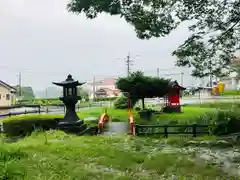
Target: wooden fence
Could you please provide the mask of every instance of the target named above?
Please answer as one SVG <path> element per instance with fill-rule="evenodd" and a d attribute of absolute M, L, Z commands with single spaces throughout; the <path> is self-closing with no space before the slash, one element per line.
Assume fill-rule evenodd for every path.
<path fill-rule="evenodd" d="M 139 136 L 150 135 L 163 134 L 165 138 L 167 138 L 169 134 L 192 134 L 194 138 L 195 136 L 196 138 L 197 134 L 205 134 L 210 135 L 210 132 L 208 131 L 197 131 L 197 128 L 210 128 L 214 125 L 199 125 L 195 124 L 189 125 L 140 125 L 136 124 L 135 127 L 135 135 Z M 191 131 L 177 131 L 173 132 L 167 130 L 170 128 L 179 128 L 188 129 L 186 128 L 193 130 Z"/>
<path fill-rule="evenodd" d="M 34 114 L 38 113 L 41 114 L 39 113 L 44 112 L 39 109 L 37 110 L 32 110 L 28 111 L 26 110 L 23 112 L 14 112 L 4 113 L 0 114 L 0 118 L 5 117 L 9 116 L 7 117 L 9 117 L 17 115 L 30 114 Z"/>

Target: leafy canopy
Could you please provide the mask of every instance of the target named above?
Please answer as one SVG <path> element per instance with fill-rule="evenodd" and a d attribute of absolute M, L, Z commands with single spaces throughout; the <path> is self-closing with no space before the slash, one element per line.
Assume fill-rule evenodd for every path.
<path fill-rule="evenodd" d="M 122 91 L 124 93 L 128 95 L 131 95 L 131 100 L 132 98 L 133 106 L 140 98 L 142 101 L 142 106 L 143 110 L 145 106 L 144 99 L 145 98 L 161 97 L 165 96 L 168 93 L 169 89 L 169 80 L 152 77 L 146 76 L 144 76 L 143 72 L 139 71 L 137 71 L 132 73 L 129 75 L 131 76 L 119 78 L 116 83 L 118 89 Z"/>
<path fill-rule="evenodd" d="M 104 12 L 113 15 L 119 15 L 124 18 L 127 22 L 134 26 L 137 36 L 142 39 L 148 39 L 154 37 L 163 37 L 167 35 L 173 30 L 182 22 L 187 21 L 191 22 L 189 29 L 191 32 L 191 36 L 176 50 L 172 54 L 178 57 L 176 64 L 178 66 L 193 67 L 193 76 L 200 77 L 211 75 L 221 76 L 228 73 L 230 69 L 229 65 L 235 53 L 240 47 L 240 0 L 71 0 L 67 7 L 69 11 L 76 13 L 84 13 L 89 18 L 95 18 L 99 14 Z"/>
<path fill-rule="evenodd" d="M 35 95 L 33 90 L 32 87 L 28 86 L 24 87 L 21 87 L 21 95 L 23 100 L 31 100 L 35 98 Z M 16 96 L 17 97 L 19 97 L 20 86 L 15 86 L 14 89 L 15 87 L 17 91 Z"/>
<path fill-rule="evenodd" d="M 137 99 L 149 98 L 156 97 L 162 97 L 167 94 L 167 93 L 169 89 L 168 83 L 169 85 L 169 80 L 158 78 L 146 76 L 140 71 L 138 71 L 131 73 L 132 74 L 128 77 L 123 77 L 118 79 L 116 83 L 118 89 L 125 93 L 129 93 L 134 97 Z"/>

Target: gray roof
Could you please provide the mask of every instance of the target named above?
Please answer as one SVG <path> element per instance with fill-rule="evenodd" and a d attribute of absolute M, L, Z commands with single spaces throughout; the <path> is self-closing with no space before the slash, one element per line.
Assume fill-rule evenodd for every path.
<path fill-rule="evenodd" d="M 0 85 L 2 85 L 8 89 L 12 90 L 17 91 L 17 89 L 13 87 L 1 80 L 0 81 Z"/>

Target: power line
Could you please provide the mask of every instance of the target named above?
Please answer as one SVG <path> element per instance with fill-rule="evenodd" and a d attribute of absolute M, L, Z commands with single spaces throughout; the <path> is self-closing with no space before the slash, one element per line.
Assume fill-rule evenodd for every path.
<path fill-rule="evenodd" d="M 18 74 L 18 83 L 21 87 L 22 85 L 22 79 L 23 73 L 28 73 L 24 75 L 27 77 L 29 77 L 26 75 L 34 76 L 40 74 L 38 75 L 43 75 L 50 76 L 48 75 L 60 76 L 64 76 L 64 77 L 70 72 L 57 72 L 51 73 L 53 72 L 48 72 L 44 69 L 42 69 L 36 70 L 40 72 L 36 72 L 35 70 L 25 68 L 25 69 L 18 68 L 22 70 L 23 71 L 19 71 L 22 72 Z M 168 73 L 166 71 L 171 72 L 173 71 L 171 70 L 176 70 L 175 68 L 163 69 L 157 68 L 157 77 L 165 76 L 172 76 L 176 75 L 181 77 L 181 84 L 183 84 L 183 73 L 178 72 L 174 73 Z M 124 74 L 120 73 L 115 73 L 117 74 L 113 75 L 110 76 L 106 74 L 95 74 L 95 82 L 100 80 L 104 80 L 106 78 L 117 78 L 120 76 L 124 76 Z M 127 73 L 129 76 L 132 70 L 131 67 L 133 64 L 133 57 L 128 53 L 126 61 L 127 69 Z M 144 70 L 144 74 L 145 73 L 151 72 L 152 76 L 156 76 L 156 69 L 151 69 L 153 70 Z M 17 68 L 13 68 L 9 66 L 0 66 L 0 68 L 9 70 L 10 69 L 16 71 Z M 84 81 L 88 83 L 93 82 L 93 79 L 85 79 L 85 80 L 81 78 L 80 81 Z M 22 94 L 21 90 L 19 89 L 20 96 Z M 166 73 L 161 73 L 160 75 L 160 71 L 166 72 Z M 42 78 L 42 80 L 40 79 L 42 81 L 46 81 Z M 78 79 L 78 77 L 75 78 Z M 56 80 L 58 79 L 53 79 Z"/>

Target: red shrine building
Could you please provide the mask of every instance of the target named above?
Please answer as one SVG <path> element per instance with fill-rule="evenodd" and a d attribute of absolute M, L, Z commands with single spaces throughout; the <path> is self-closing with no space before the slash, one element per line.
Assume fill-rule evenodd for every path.
<path fill-rule="evenodd" d="M 179 85 L 177 81 L 172 81 L 174 82 L 170 82 L 169 85 L 170 86 L 169 91 L 166 95 L 164 99 L 165 99 L 165 106 L 164 111 L 167 112 L 181 112 L 181 103 L 180 105 L 181 92 L 187 88 L 185 88 Z"/>

